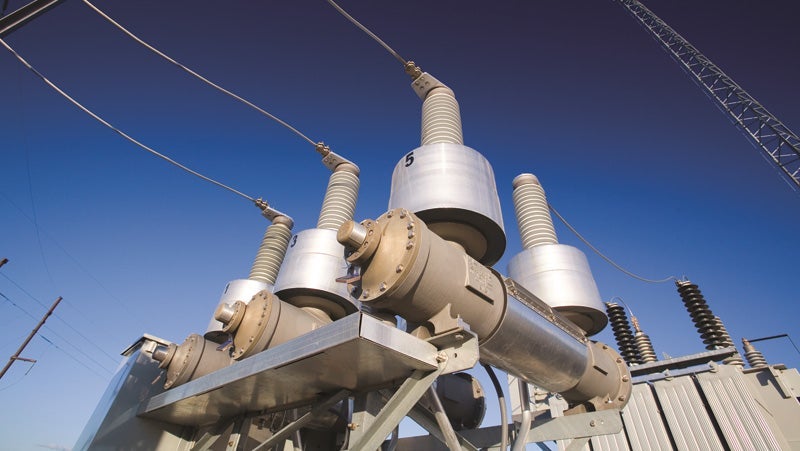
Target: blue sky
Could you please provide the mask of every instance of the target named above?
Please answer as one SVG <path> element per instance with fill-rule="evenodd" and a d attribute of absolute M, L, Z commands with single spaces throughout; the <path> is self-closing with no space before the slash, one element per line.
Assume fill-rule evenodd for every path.
<path fill-rule="evenodd" d="M 508 246 L 498 270 L 521 248 L 511 203 L 511 179 L 523 171 L 539 176 L 552 204 L 593 243 L 626 268 L 650 278 L 684 275 L 699 284 L 714 313 L 722 318 L 735 341 L 787 332 L 798 342 L 795 256 L 799 244 L 800 198 L 620 5 L 610 1 L 342 2 L 345 7 L 403 55 L 453 88 L 461 104 L 465 143 L 484 154 L 493 165 L 503 207 Z M 246 276 L 267 223 L 248 202 L 190 176 L 141 151 L 60 98 L 4 50 L 0 54 L 0 132 L 0 256 L 11 260 L 0 272 L 0 291 L 19 306 L 0 298 L 0 356 L 11 355 L 36 322 L 48 306 L 59 294 L 65 300 L 40 334 L 22 355 L 40 360 L 34 367 L 18 361 L 0 383 L 0 450 L 72 446 L 111 377 L 120 352 L 145 332 L 179 342 L 192 332 L 202 332 L 227 281 Z M 314 140 L 323 140 L 362 167 L 362 190 L 356 217 L 377 217 L 387 208 L 391 171 L 402 156 L 419 145 L 419 102 L 398 62 L 323 2 L 142 2 L 97 2 L 100 8 L 169 55 L 290 122 Z M 257 113 L 207 87 L 128 39 L 79 1 L 68 1 L 8 37 L 6 41 L 49 78 L 98 114 L 147 145 L 255 197 L 261 196 L 296 220 L 296 231 L 314 227 L 328 176 L 312 146 Z M 792 129 L 800 129 L 797 6 L 790 0 L 751 2 L 673 0 L 645 3 Z M 619 296 L 632 308 L 660 354 L 679 356 L 704 350 L 672 284 L 645 284 L 620 273 L 588 250 L 562 224 L 556 224 L 560 241 L 586 251 L 603 299 Z M 758 344 L 770 362 L 799 366 L 800 357 L 786 339 Z M 610 330 L 597 337 L 613 345 Z"/>

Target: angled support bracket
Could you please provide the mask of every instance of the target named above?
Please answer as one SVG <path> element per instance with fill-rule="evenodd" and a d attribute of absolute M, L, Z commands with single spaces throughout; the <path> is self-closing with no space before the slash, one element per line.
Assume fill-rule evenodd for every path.
<path fill-rule="evenodd" d="M 270 449 L 274 446 L 280 444 L 288 438 L 295 432 L 309 423 L 319 414 L 326 411 L 350 395 L 350 391 L 344 389 L 337 392 L 312 408 L 310 411 L 286 426 L 277 432 L 271 437 L 253 449 L 253 451 Z"/>
<path fill-rule="evenodd" d="M 427 431 L 442 444 L 446 444 L 446 440 L 433 414 L 419 404 L 416 404 L 408 414 L 410 418 Z M 478 451 L 478 448 L 456 431 L 455 432 L 456 436 L 462 449 L 468 451 Z"/>
<path fill-rule="evenodd" d="M 225 431 L 235 420 L 231 418 L 220 422 L 211 430 L 204 433 L 195 443 L 191 450 L 192 451 L 208 451 Z"/>
<path fill-rule="evenodd" d="M 363 430 L 359 430 L 358 425 L 352 425 L 356 428 L 351 433 L 352 444 L 347 450 L 354 451 L 374 450 L 379 448 L 384 440 L 416 404 L 445 368 L 443 362 L 436 371 L 428 372 L 416 370 L 400 387 L 388 401 L 369 427 Z"/>

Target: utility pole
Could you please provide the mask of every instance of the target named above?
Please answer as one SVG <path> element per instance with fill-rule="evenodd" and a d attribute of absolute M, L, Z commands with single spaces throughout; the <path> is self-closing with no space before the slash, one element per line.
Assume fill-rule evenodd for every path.
<path fill-rule="evenodd" d="M 16 352 L 15 354 L 10 357 L 8 362 L 0 373 L 0 379 L 4 376 L 7 371 L 16 360 L 21 360 L 35 363 L 36 360 L 19 357 L 21 353 L 43 325 L 47 319 L 53 312 L 62 299 L 63 298 L 59 296 L 44 316 L 32 331 Z"/>

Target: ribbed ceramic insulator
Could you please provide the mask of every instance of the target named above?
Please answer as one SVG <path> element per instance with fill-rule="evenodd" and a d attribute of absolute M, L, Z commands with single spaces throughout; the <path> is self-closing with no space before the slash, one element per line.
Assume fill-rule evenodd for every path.
<path fill-rule="evenodd" d="M 676 281 L 677 289 L 687 310 L 688 311 L 703 342 L 708 350 L 720 349 L 724 347 L 715 318 L 697 285 L 687 281 Z"/>
<path fill-rule="evenodd" d="M 646 363 L 658 361 L 655 352 L 651 341 L 648 335 L 640 331 L 637 331 L 634 336 L 635 345 L 641 358 L 642 363 Z"/>
<path fill-rule="evenodd" d="M 532 174 L 520 174 L 512 181 L 513 191 L 512 196 L 517 220 L 524 250 L 542 244 L 557 244 L 558 240 L 554 228 L 544 191 L 537 178 Z"/>
<path fill-rule="evenodd" d="M 321 229 L 338 230 L 341 225 L 348 221 L 353 219 L 356 204 L 359 192 L 359 183 L 358 169 L 354 164 L 344 163 L 336 167 L 333 173 L 331 174 L 317 225 L 317 228 Z"/>
<path fill-rule="evenodd" d="M 268 227 L 266 231 L 250 272 L 249 279 L 258 281 L 272 285 L 275 281 L 284 257 L 292 234 L 290 228 L 286 225 L 279 222 L 275 222 Z"/>
<path fill-rule="evenodd" d="M 714 319 L 716 328 L 720 338 L 720 347 L 735 347 L 732 339 L 730 335 L 727 331 L 723 323 L 719 317 L 715 315 Z M 744 366 L 744 361 L 737 350 L 737 353 L 723 360 L 723 363 L 740 366 Z"/>
<path fill-rule="evenodd" d="M 439 143 L 446 143 L 463 144 L 463 137 L 459 105 L 452 90 L 445 87 L 437 87 L 430 91 L 423 102 L 422 113 L 421 145 Z"/>
<path fill-rule="evenodd" d="M 643 363 L 636 346 L 633 333 L 627 316 L 623 307 L 616 303 L 610 302 L 606 302 L 606 310 L 618 347 L 619 353 L 629 365 L 639 364 Z"/>
<path fill-rule="evenodd" d="M 755 348 L 750 342 L 742 338 L 743 348 L 745 352 L 745 357 L 750 367 L 755 368 L 760 368 L 767 367 L 768 363 L 762 353 Z"/>

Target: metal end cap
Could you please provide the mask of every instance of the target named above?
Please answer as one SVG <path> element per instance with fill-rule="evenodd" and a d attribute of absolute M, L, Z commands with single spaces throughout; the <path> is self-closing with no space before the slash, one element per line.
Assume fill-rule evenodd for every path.
<path fill-rule="evenodd" d="M 363 263 L 370 259 L 376 250 L 380 241 L 382 230 L 378 222 L 368 219 L 358 224 L 351 220 L 344 223 L 337 232 L 337 240 L 347 248 L 353 251 L 347 258 L 347 262 L 358 264 Z"/>
<path fill-rule="evenodd" d="M 164 369 L 168 367 L 172 360 L 177 350 L 177 345 L 171 344 L 167 346 L 158 345 L 151 355 L 153 359 L 159 362 L 159 368 Z"/>
<path fill-rule="evenodd" d="M 517 176 L 513 179 L 512 184 L 513 189 L 516 189 L 521 186 L 528 185 L 532 184 L 541 186 L 541 184 L 536 176 L 532 174 L 528 173 L 524 173 Z"/>
<path fill-rule="evenodd" d="M 236 301 L 232 304 L 227 304 L 223 303 L 218 306 L 215 312 L 214 317 L 215 319 L 223 324 L 222 331 L 227 333 L 231 333 L 239 327 L 246 309 L 246 304 L 241 301 Z"/>

